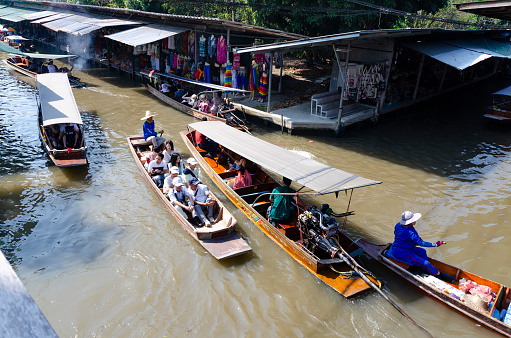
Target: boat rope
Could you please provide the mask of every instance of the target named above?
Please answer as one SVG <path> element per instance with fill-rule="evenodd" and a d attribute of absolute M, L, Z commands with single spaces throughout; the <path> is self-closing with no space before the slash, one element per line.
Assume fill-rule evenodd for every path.
<path fill-rule="evenodd" d="M 349 209 L 353 193 L 353 189 L 351 189 L 351 192 L 347 207 L 347 209 L 344 217 L 342 229 L 345 230 L 347 221 L 347 217 L 349 212 Z"/>

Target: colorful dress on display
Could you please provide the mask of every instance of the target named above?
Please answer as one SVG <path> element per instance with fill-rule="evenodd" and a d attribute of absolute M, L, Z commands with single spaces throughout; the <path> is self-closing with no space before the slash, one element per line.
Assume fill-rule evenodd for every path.
<path fill-rule="evenodd" d="M 239 88 L 238 83 L 238 71 L 233 68 L 232 71 L 232 88 L 236 88 L 237 89 Z"/>
<path fill-rule="evenodd" d="M 188 39 L 188 51 L 189 55 L 193 55 L 195 52 L 195 34 L 192 30 L 189 34 Z"/>
<path fill-rule="evenodd" d="M 239 53 L 235 53 L 233 56 L 233 70 L 240 70 L 240 55 Z"/>
<path fill-rule="evenodd" d="M 218 39 L 217 50 L 217 62 L 220 63 L 225 63 L 227 60 L 226 56 L 227 52 L 227 50 L 226 39 L 222 36 Z"/>
<path fill-rule="evenodd" d="M 232 87 L 232 65 L 228 65 L 230 64 L 226 65 L 225 77 L 224 86 L 227 87 Z"/>
<path fill-rule="evenodd" d="M 214 35 L 211 35 L 208 41 L 208 54 L 210 58 L 214 58 L 216 53 L 217 44 L 216 37 L 215 39 Z"/>
<path fill-rule="evenodd" d="M 267 98 L 268 90 L 268 76 L 266 72 L 263 72 L 260 80 L 259 91 L 259 96 L 261 100 L 265 100 Z"/>
<path fill-rule="evenodd" d="M 258 73 L 258 66 L 256 65 L 252 67 L 250 75 L 249 86 L 249 90 L 252 91 L 257 91 L 258 89 L 259 82 Z"/>

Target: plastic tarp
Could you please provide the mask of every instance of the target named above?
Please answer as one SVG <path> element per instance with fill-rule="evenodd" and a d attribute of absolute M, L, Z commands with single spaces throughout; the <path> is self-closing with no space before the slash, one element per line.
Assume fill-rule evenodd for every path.
<path fill-rule="evenodd" d="M 511 86 L 508 87 L 503 89 L 492 94 L 493 95 L 497 95 L 511 97 Z"/>
<path fill-rule="evenodd" d="M 129 45 L 134 47 L 154 42 L 189 30 L 191 29 L 186 28 L 166 26 L 154 25 L 149 25 L 131 29 L 108 35 L 106 37 L 124 44 Z"/>
<path fill-rule="evenodd" d="M 214 90 L 218 91 L 233 92 L 251 92 L 249 91 L 240 89 L 232 88 L 214 84 L 203 82 L 193 80 L 174 75 L 168 74 L 158 74 L 158 76 L 165 77 L 185 82 L 193 84 Z"/>
<path fill-rule="evenodd" d="M 459 70 L 462 70 L 467 68 L 491 57 L 492 55 L 467 49 L 454 46 L 439 42 L 431 42 L 415 42 L 405 43 L 404 45 L 408 47 L 433 58 L 441 62 L 451 66 Z"/>
<path fill-rule="evenodd" d="M 245 158 L 261 166 L 300 184 L 311 189 L 321 195 L 373 185 L 381 183 L 381 182 L 368 179 L 334 168 L 262 140 L 253 136 L 235 129 L 220 121 L 208 121 L 195 123 L 188 125 L 212 140 L 233 151 Z"/>
<path fill-rule="evenodd" d="M 43 122 L 43 126 L 62 123 L 71 123 L 82 124 L 82 120 L 66 73 L 49 73 L 47 74 L 38 74 L 36 78 L 37 82 L 37 86 L 39 93 Z"/>

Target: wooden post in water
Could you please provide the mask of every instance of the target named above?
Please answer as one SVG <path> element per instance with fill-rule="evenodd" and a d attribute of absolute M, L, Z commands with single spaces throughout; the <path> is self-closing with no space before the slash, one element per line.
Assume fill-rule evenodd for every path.
<path fill-rule="evenodd" d="M 53 329 L 29 294 L 3 254 L 0 251 L 0 332 L 3 337 L 58 337 Z"/>

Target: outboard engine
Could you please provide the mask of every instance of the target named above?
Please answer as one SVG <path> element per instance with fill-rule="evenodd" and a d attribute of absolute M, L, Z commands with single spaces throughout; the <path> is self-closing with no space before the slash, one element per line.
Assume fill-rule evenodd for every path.
<path fill-rule="evenodd" d="M 329 257 L 333 257 L 340 249 L 338 243 L 331 237 L 339 232 L 339 223 L 334 218 L 322 213 L 314 205 L 310 209 L 300 214 L 299 218 L 302 228 L 303 233 L 306 238 L 304 242 L 305 247 L 313 253 L 317 255 L 318 257 L 327 255 Z"/>

